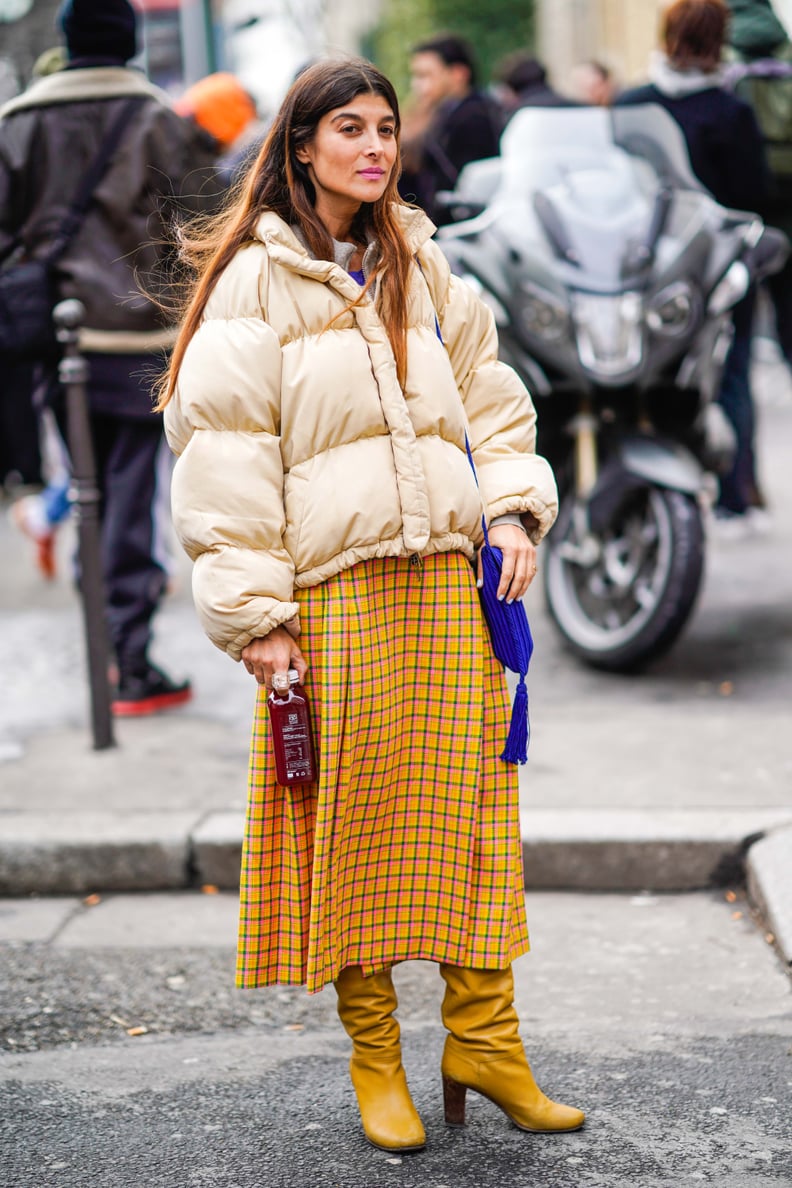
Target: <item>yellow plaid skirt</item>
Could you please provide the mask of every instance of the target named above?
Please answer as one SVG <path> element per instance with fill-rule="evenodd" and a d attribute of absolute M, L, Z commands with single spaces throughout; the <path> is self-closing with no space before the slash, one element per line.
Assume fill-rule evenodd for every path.
<path fill-rule="evenodd" d="M 248 811 L 242 866 L 237 985 L 248 988 L 280 983 L 305 984 L 312 993 L 336 978 L 343 967 L 360 964 L 367 975 L 403 960 L 419 958 L 477 968 L 504 967 L 529 947 L 524 902 L 517 768 L 498 759 L 508 731 L 510 713 L 504 672 L 492 655 L 470 565 L 461 553 L 430 555 L 420 566 L 403 557 L 365 561 L 316 587 L 297 591 L 302 625 L 301 646 L 311 667 L 306 682 L 320 767 L 318 783 L 287 789 L 276 783 L 265 691 L 259 691 L 253 731 Z"/>

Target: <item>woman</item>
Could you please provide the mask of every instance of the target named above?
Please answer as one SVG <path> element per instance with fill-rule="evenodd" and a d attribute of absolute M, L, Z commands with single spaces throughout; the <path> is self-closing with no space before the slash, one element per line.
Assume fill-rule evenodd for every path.
<path fill-rule="evenodd" d="M 656 103 L 666 108 L 684 133 L 694 172 L 721 205 L 742 210 L 761 210 L 766 202 L 769 182 L 762 135 L 751 107 L 723 88 L 722 59 L 730 12 L 725 0 L 673 0 L 664 11 L 661 34 L 664 51 L 654 55 L 650 69 L 650 84 L 623 93 L 616 104 Z M 754 408 L 750 383 L 750 362 L 755 293 L 751 292 L 734 310 L 734 340 L 724 371 L 720 402 L 736 433 L 737 449 L 732 469 L 721 478 L 716 514 L 720 520 L 739 521 L 752 506 L 764 504 L 757 485 L 754 449 Z"/>
<path fill-rule="evenodd" d="M 392 85 L 368 62 L 319 62 L 296 80 L 228 218 L 203 242 L 203 263 L 163 391 L 167 432 L 175 453 L 174 518 L 181 540 L 195 561 L 193 594 L 211 640 L 245 665 L 259 684 L 242 878 L 239 985 L 305 983 L 310 992 L 334 981 L 340 1017 L 353 1042 L 351 1072 L 367 1139 L 384 1150 L 416 1150 L 426 1141 L 402 1069 L 391 966 L 410 957 L 436 960 L 447 985 L 442 1014 L 450 1033 L 443 1058 L 447 1119 L 462 1122 L 466 1086 L 487 1094 L 526 1130 L 570 1130 L 583 1124 L 581 1112 L 549 1101 L 535 1086 L 519 1039 L 510 961 L 527 948 L 516 772 L 495 758 L 509 721 L 504 679 L 488 647 L 470 561 L 480 540 L 482 504 L 465 450 L 466 420 L 494 541 L 505 553 L 501 595 L 520 598 L 535 572 L 535 546 L 557 514 L 554 483 L 547 464 L 534 453 L 534 411 L 512 371 L 498 363 L 492 316 L 467 287 L 452 278 L 423 212 L 397 205 L 399 113 Z M 289 790 L 276 784 L 265 701 L 271 687 L 281 687 L 294 667 L 311 702 L 320 768 L 317 783 Z"/>

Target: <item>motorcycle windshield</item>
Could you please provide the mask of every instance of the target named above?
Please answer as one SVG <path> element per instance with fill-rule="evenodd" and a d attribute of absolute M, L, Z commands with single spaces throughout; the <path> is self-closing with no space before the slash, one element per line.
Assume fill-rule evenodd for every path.
<path fill-rule="evenodd" d="M 654 104 L 608 110 L 603 108 L 523 109 L 516 113 L 503 133 L 500 179 L 490 207 L 499 227 L 513 245 L 523 244 L 531 256 L 544 255 L 550 268 L 571 288 L 601 293 L 616 293 L 635 286 L 630 281 L 645 272 L 648 261 L 663 250 L 662 237 L 690 240 L 698 230 L 719 221 L 721 211 L 693 175 L 681 129 L 667 112 Z"/>

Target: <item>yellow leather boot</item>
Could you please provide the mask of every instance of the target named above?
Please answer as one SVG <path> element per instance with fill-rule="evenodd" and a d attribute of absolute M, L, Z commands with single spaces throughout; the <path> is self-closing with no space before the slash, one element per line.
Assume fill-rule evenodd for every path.
<path fill-rule="evenodd" d="M 450 1033 L 446 1040 L 442 1063 L 445 1116 L 447 1124 L 462 1126 L 465 1122 L 465 1097 L 468 1088 L 492 1100 L 521 1130 L 536 1132 L 562 1132 L 576 1130 L 584 1124 L 585 1116 L 581 1110 L 551 1101 L 536 1085 L 519 1036 L 519 1023 L 514 1004 L 514 983 L 511 967 L 501 970 L 476 970 L 441 964 L 440 971 L 447 985 L 442 1007 L 443 1021 Z"/>
<path fill-rule="evenodd" d="M 411 1098 L 401 1060 L 399 1025 L 393 1015 L 398 1003 L 390 971 L 363 978 L 359 965 L 343 969 L 335 983 L 338 999 L 338 1014 L 353 1043 L 353 1054 L 350 1061 L 350 1074 L 357 1098 L 366 1139 L 375 1147 L 389 1151 L 416 1151 L 425 1145 L 425 1131 Z"/>

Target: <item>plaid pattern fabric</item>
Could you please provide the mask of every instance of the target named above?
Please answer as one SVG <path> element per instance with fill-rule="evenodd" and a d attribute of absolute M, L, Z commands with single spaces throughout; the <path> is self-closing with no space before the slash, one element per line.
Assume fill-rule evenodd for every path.
<path fill-rule="evenodd" d="M 242 869 L 237 985 L 248 988 L 277 983 L 304 983 L 312 993 L 334 979 L 346 965 L 361 965 L 367 975 L 402 960 L 420 958 L 478 968 L 503 968 L 529 947 L 524 907 L 517 769 L 497 759 L 510 722 L 505 674 L 494 659 L 481 614 L 473 571 L 461 553 L 428 556 L 420 566 L 403 557 L 363 561 L 319 586 L 297 591 L 302 625 L 301 645 L 310 665 L 307 683 L 320 768 L 319 783 L 288 789 L 276 784 L 265 692 L 259 691 L 252 743 L 249 804 Z"/>

